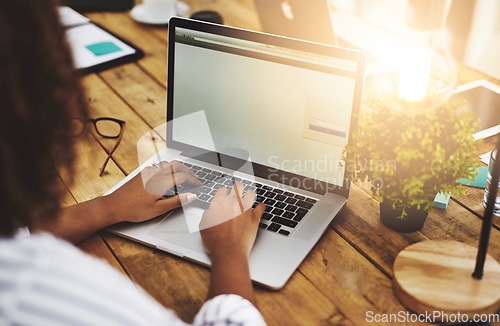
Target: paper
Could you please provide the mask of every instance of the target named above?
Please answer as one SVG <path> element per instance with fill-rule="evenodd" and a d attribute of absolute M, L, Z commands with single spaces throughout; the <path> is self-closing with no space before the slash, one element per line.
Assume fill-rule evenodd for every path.
<path fill-rule="evenodd" d="M 59 11 L 59 17 L 62 25 L 66 27 L 72 27 L 85 24 L 89 22 L 90 20 L 69 7 L 65 6 L 58 7 Z"/>
<path fill-rule="evenodd" d="M 463 184 L 464 186 L 469 186 L 481 188 L 485 188 L 487 180 L 488 168 L 481 165 L 478 170 L 478 174 L 476 177 L 476 181 L 471 181 L 470 180 L 468 184 L 466 179 L 461 179 L 456 182 Z M 450 197 L 450 194 L 438 193 L 435 197 L 433 207 L 441 209 L 446 209 L 448 205 Z M 489 159 L 489 154 L 488 157 Z"/>
<path fill-rule="evenodd" d="M 438 193 L 435 197 L 433 207 L 441 209 L 446 209 L 448 205 L 450 199 L 450 195 L 449 193 L 445 194 L 441 193 Z"/>
<path fill-rule="evenodd" d="M 127 55 L 135 53 L 134 49 L 92 23 L 89 23 L 68 29 L 66 35 L 72 51 L 75 65 L 77 69 L 86 68 L 110 61 Z"/>
<path fill-rule="evenodd" d="M 457 181 L 457 182 L 462 184 L 466 186 L 469 186 L 481 188 L 485 188 L 486 186 L 487 181 L 488 169 L 487 167 L 481 166 L 478 170 L 478 174 L 475 181 L 469 181 L 468 184 L 466 179 L 461 179 Z"/>
<path fill-rule="evenodd" d="M 484 154 L 480 155 L 479 156 L 479 157 L 481 161 L 482 162 L 489 166 L 491 156 L 491 152 L 493 151 L 490 151 Z"/>
<path fill-rule="evenodd" d="M 109 42 L 102 42 L 89 45 L 86 46 L 87 49 L 91 51 L 94 55 L 98 56 L 112 53 L 120 51 L 122 49 L 112 42 L 107 41 Z"/>
<path fill-rule="evenodd" d="M 92 23 L 89 19 L 67 6 L 62 6 L 58 8 L 59 12 L 59 17 L 62 25 L 66 27 L 66 37 L 70 46 L 71 51 L 73 55 L 73 60 L 76 68 L 81 69 L 91 67 L 123 57 L 134 53 L 137 51 L 106 31 Z"/>

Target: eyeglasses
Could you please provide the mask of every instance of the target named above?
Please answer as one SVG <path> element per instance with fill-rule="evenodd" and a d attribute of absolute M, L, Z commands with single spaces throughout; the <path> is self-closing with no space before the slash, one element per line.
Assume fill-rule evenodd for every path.
<path fill-rule="evenodd" d="M 98 135 L 104 138 L 113 139 L 117 139 L 116 143 L 112 149 L 109 153 L 105 161 L 100 170 L 99 176 L 101 176 L 104 174 L 105 168 L 115 150 L 116 150 L 122 139 L 125 130 L 125 126 L 126 122 L 121 120 L 107 117 L 103 117 L 99 118 L 93 119 L 88 119 L 72 118 L 70 128 L 71 132 L 68 136 L 76 137 L 82 135 L 86 128 L 87 123 L 91 123 L 93 124 Z"/>

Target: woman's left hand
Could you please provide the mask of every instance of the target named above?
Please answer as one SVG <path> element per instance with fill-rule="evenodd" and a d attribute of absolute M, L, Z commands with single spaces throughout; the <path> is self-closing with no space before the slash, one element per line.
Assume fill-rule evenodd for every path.
<path fill-rule="evenodd" d="M 186 182 L 195 186 L 202 185 L 195 174 L 187 167 L 176 161 L 162 162 L 154 166 L 145 168 L 140 173 L 110 195 L 97 197 L 91 200 L 63 208 L 56 218 L 33 218 L 30 222 L 30 232 L 36 232 L 41 231 L 48 232 L 74 243 L 78 243 L 99 230 L 113 224 L 126 221 L 133 222 L 139 222 L 151 219 L 168 211 L 191 202 L 196 199 L 196 195 L 189 193 L 185 193 L 169 198 L 163 198 L 164 194 L 175 185 L 181 184 Z"/>
<path fill-rule="evenodd" d="M 133 222 L 139 222 L 151 219 L 168 211 L 194 201 L 198 197 L 191 193 L 184 193 L 168 198 L 163 198 L 164 194 L 175 185 L 179 185 L 187 182 L 195 187 L 203 186 L 192 170 L 177 161 L 171 162 L 162 162 L 144 169 L 136 176 L 114 192 L 109 195 L 104 197 L 114 207 L 112 213 L 115 217 L 116 222 L 126 221 Z"/>

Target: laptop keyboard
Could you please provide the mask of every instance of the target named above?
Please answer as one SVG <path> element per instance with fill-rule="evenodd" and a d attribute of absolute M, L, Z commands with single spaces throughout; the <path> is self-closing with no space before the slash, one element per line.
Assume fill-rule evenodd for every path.
<path fill-rule="evenodd" d="M 190 204 L 204 209 L 209 209 L 210 202 L 219 188 L 224 187 L 231 188 L 235 182 L 241 182 L 245 187 L 245 191 L 249 189 L 253 190 L 257 195 L 254 203 L 253 208 L 262 202 L 267 206 L 262 216 L 259 228 L 287 236 L 294 230 L 317 201 L 316 199 L 299 194 L 266 185 L 253 181 L 237 177 L 218 171 L 203 167 L 191 163 L 179 161 L 183 164 L 193 170 L 203 184 L 203 186 L 194 188 L 188 184 L 184 184 L 178 185 L 169 190 L 164 196 L 166 198 L 172 197 L 179 193 L 188 192 L 195 193 L 199 198 Z"/>

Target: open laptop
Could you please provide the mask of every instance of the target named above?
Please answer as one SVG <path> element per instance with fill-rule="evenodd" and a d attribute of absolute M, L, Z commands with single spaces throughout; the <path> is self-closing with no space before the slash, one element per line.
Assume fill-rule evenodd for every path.
<path fill-rule="evenodd" d="M 167 148 L 154 155 L 112 189 L 110 193 L 138 174 L 141 169 L 158 161 L 179 160 L 192 169 L 205 186 L 192 190 L 182 185 L 171 190 L 166 196 L 185 191 L 197 192 L 198 198 L 195 202 L 147 222 L 136 224 L 124 223 L 108 228 L 111 232 L 208 266 L 211 260 L 204 250 L 198 228 L 201 215 L 217 189 L 223 186 L 229 187 L 237 180 L 258 193 L 257 200 L 266 204 L 258 235 L 249 259 L 251 277 L 253 281 L 273 289 L 280 289 L 286 282 L 326 230 L 345 203 L 349 194 L 349 183 L 344 180 L 344 169 L 339 166 L 343 150 L 356 126 L 364 78 L 365 56 L 361 52 L 181 18 L 172 18 L 169 23 L 168 52 L 167 125 Z"/>
<path fill-rule="evenodd" d="M 261 24 L 262 30 L 267 33 L 311 41 L 325 44 L 338 45 L 338 41 L 334 32 L 330 16 L 330 10 L 328 6 L 327 0 L 310 0 L 306 1 L 300 0 L 254 0 Z"/>
<path fill-rule="evenodd" d="M 379 58 L 383 58 L 388 48 L 392 49 L 393 44 L 401 43 L 400 39 L 377 26 L 368 22 L 354 15 L 338 10 L 331 10 L 327 0 L 254 0 L 263 32 L 326 44 L 360 50 L 367 55 L 368 65 L 374 62 Z"/>

